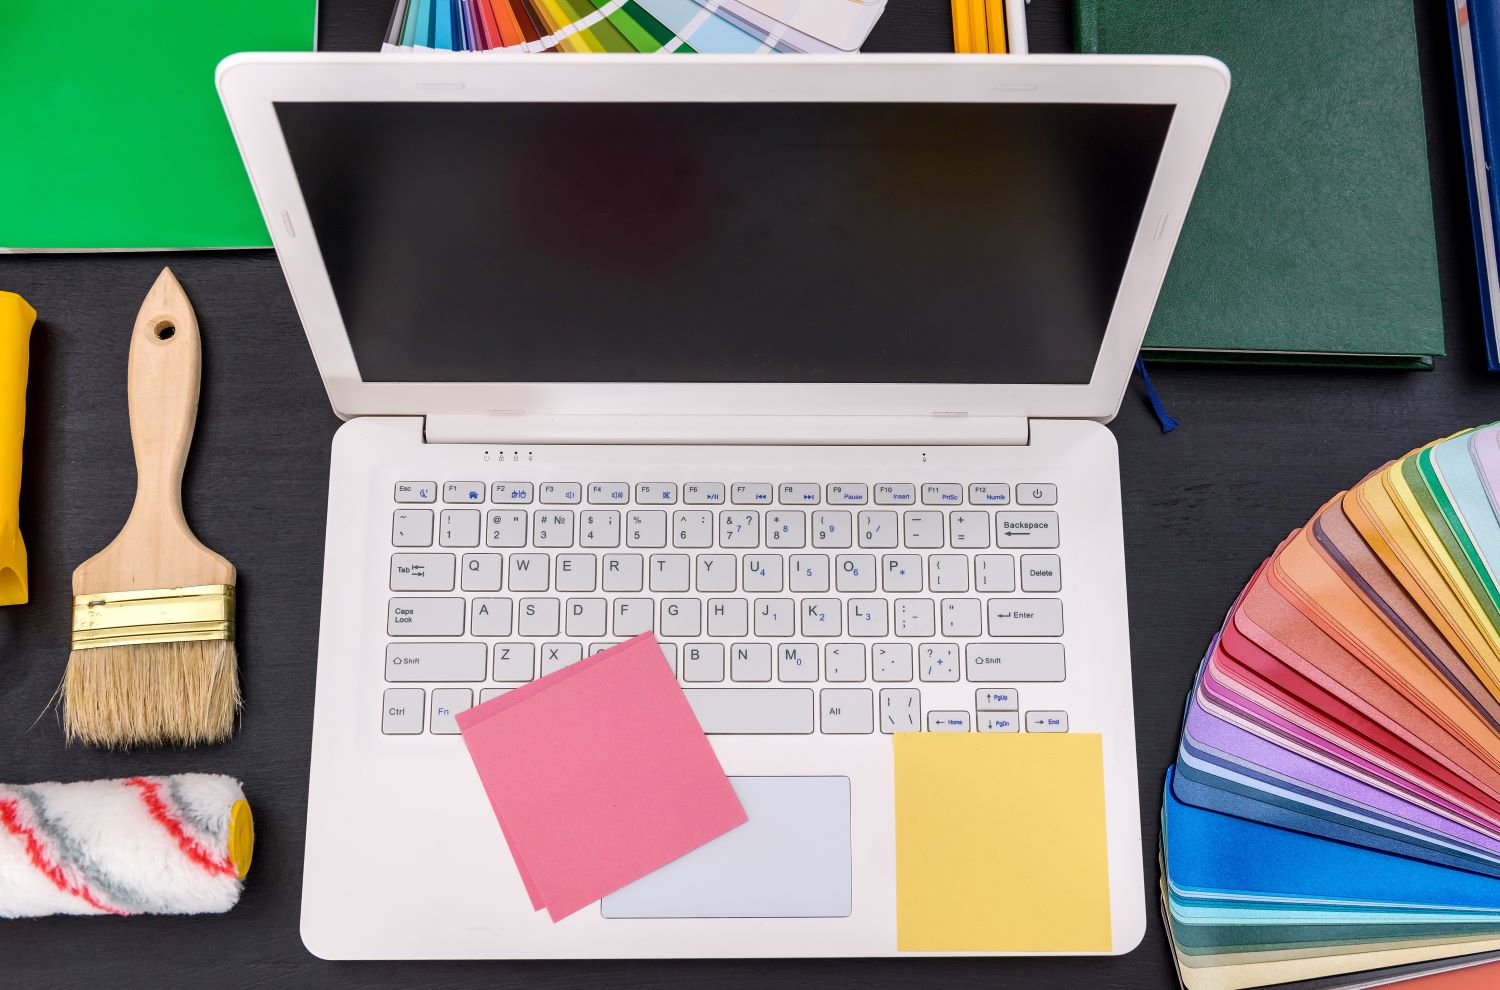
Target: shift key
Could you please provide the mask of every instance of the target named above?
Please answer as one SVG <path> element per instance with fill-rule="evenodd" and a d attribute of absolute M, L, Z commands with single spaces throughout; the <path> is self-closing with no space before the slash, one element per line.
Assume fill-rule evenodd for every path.
<path fill-rule="evenodd" d="M 971 643 L 966 646 L 966 663 L 968 680 L 975 682 L 1052 682 L 1065 680 L 1064 646 L 1059 643 L 1027 643 L 1011 644 L 989 643 Z"/>
<path fill-rule="evenodd" d="M 462 597 L 407 597 L 390 599 L 388 610 L 388 633 L 392 636 L 458 636 L 463 634 L 466 602 Z"/>

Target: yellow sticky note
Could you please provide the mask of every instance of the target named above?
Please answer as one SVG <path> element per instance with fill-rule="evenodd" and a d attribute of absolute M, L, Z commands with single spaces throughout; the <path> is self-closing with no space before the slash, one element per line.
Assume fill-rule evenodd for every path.
<path fill-rule="evenodd" d="M 1108 952 L 1111 941 L 1101 736 L 1093 734 L 896 733 L 894 744 L 897 883 L 897 948 L 903 951 Z"/>

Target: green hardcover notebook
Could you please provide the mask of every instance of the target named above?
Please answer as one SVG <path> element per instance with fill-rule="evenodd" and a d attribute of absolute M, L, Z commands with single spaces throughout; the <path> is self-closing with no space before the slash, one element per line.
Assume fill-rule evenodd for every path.
<path fill-rule="evenodd" d="M 0 0 L 0 117 L 8 139 L 0 161 L 0 249 L 63 250 L 265 247 L 271 244 L 215 89 L 214 72 L 220 58 L 242 50 L 312 50 L 316 33 L 316 0 L 246 0 L 237 3 L 200 0 Z"/>
<path fill-rule="evenodd" d="M 1076 44 L 1081 53 L 1206 54 L 1223 60 L 1234 76 L 1228 101 L 1146 337 L 1147 356 L 1174 359 L 1429 368 L 1444 345 L 1412 0 L 1362 0 L 1357 4 L 1286 0 L 1075 0 Z"/>

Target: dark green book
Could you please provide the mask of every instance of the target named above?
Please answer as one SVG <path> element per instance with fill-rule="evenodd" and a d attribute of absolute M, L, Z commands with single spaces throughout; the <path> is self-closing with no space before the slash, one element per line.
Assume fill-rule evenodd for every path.
<path fill-rule="evenodd" d="M 1200 54 L 1221 58 L 1234 76 L 1228 101 L 1146 337 L 1148 357 L 1181 360 L 1429 368 L 1444 345 L 1412 0 L 1362 0 L 1357 4 L 1281 0 L 1075 0 L 1076 48 L 1085 53 Z"/>

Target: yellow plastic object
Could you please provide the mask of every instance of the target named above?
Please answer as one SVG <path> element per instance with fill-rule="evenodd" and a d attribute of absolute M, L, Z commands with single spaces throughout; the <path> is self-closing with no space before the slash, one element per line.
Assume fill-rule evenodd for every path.
<path fill-rule="evenodd" d="M 254 823 L 250 807 L 247 801 L 240 799 L 233 804 L 230 810 L 228 853 L 240 879 L 247 875 L 251 864 L 254 844 Z"/>
<path fill-rule="evenodd" d="M 32 307 L 16 293 L 0 291 L 0 606 L 25 603 L 28 599 L 27 558 L 19 527 L 19 503 L 30 334 L 36 315 Z"/>

